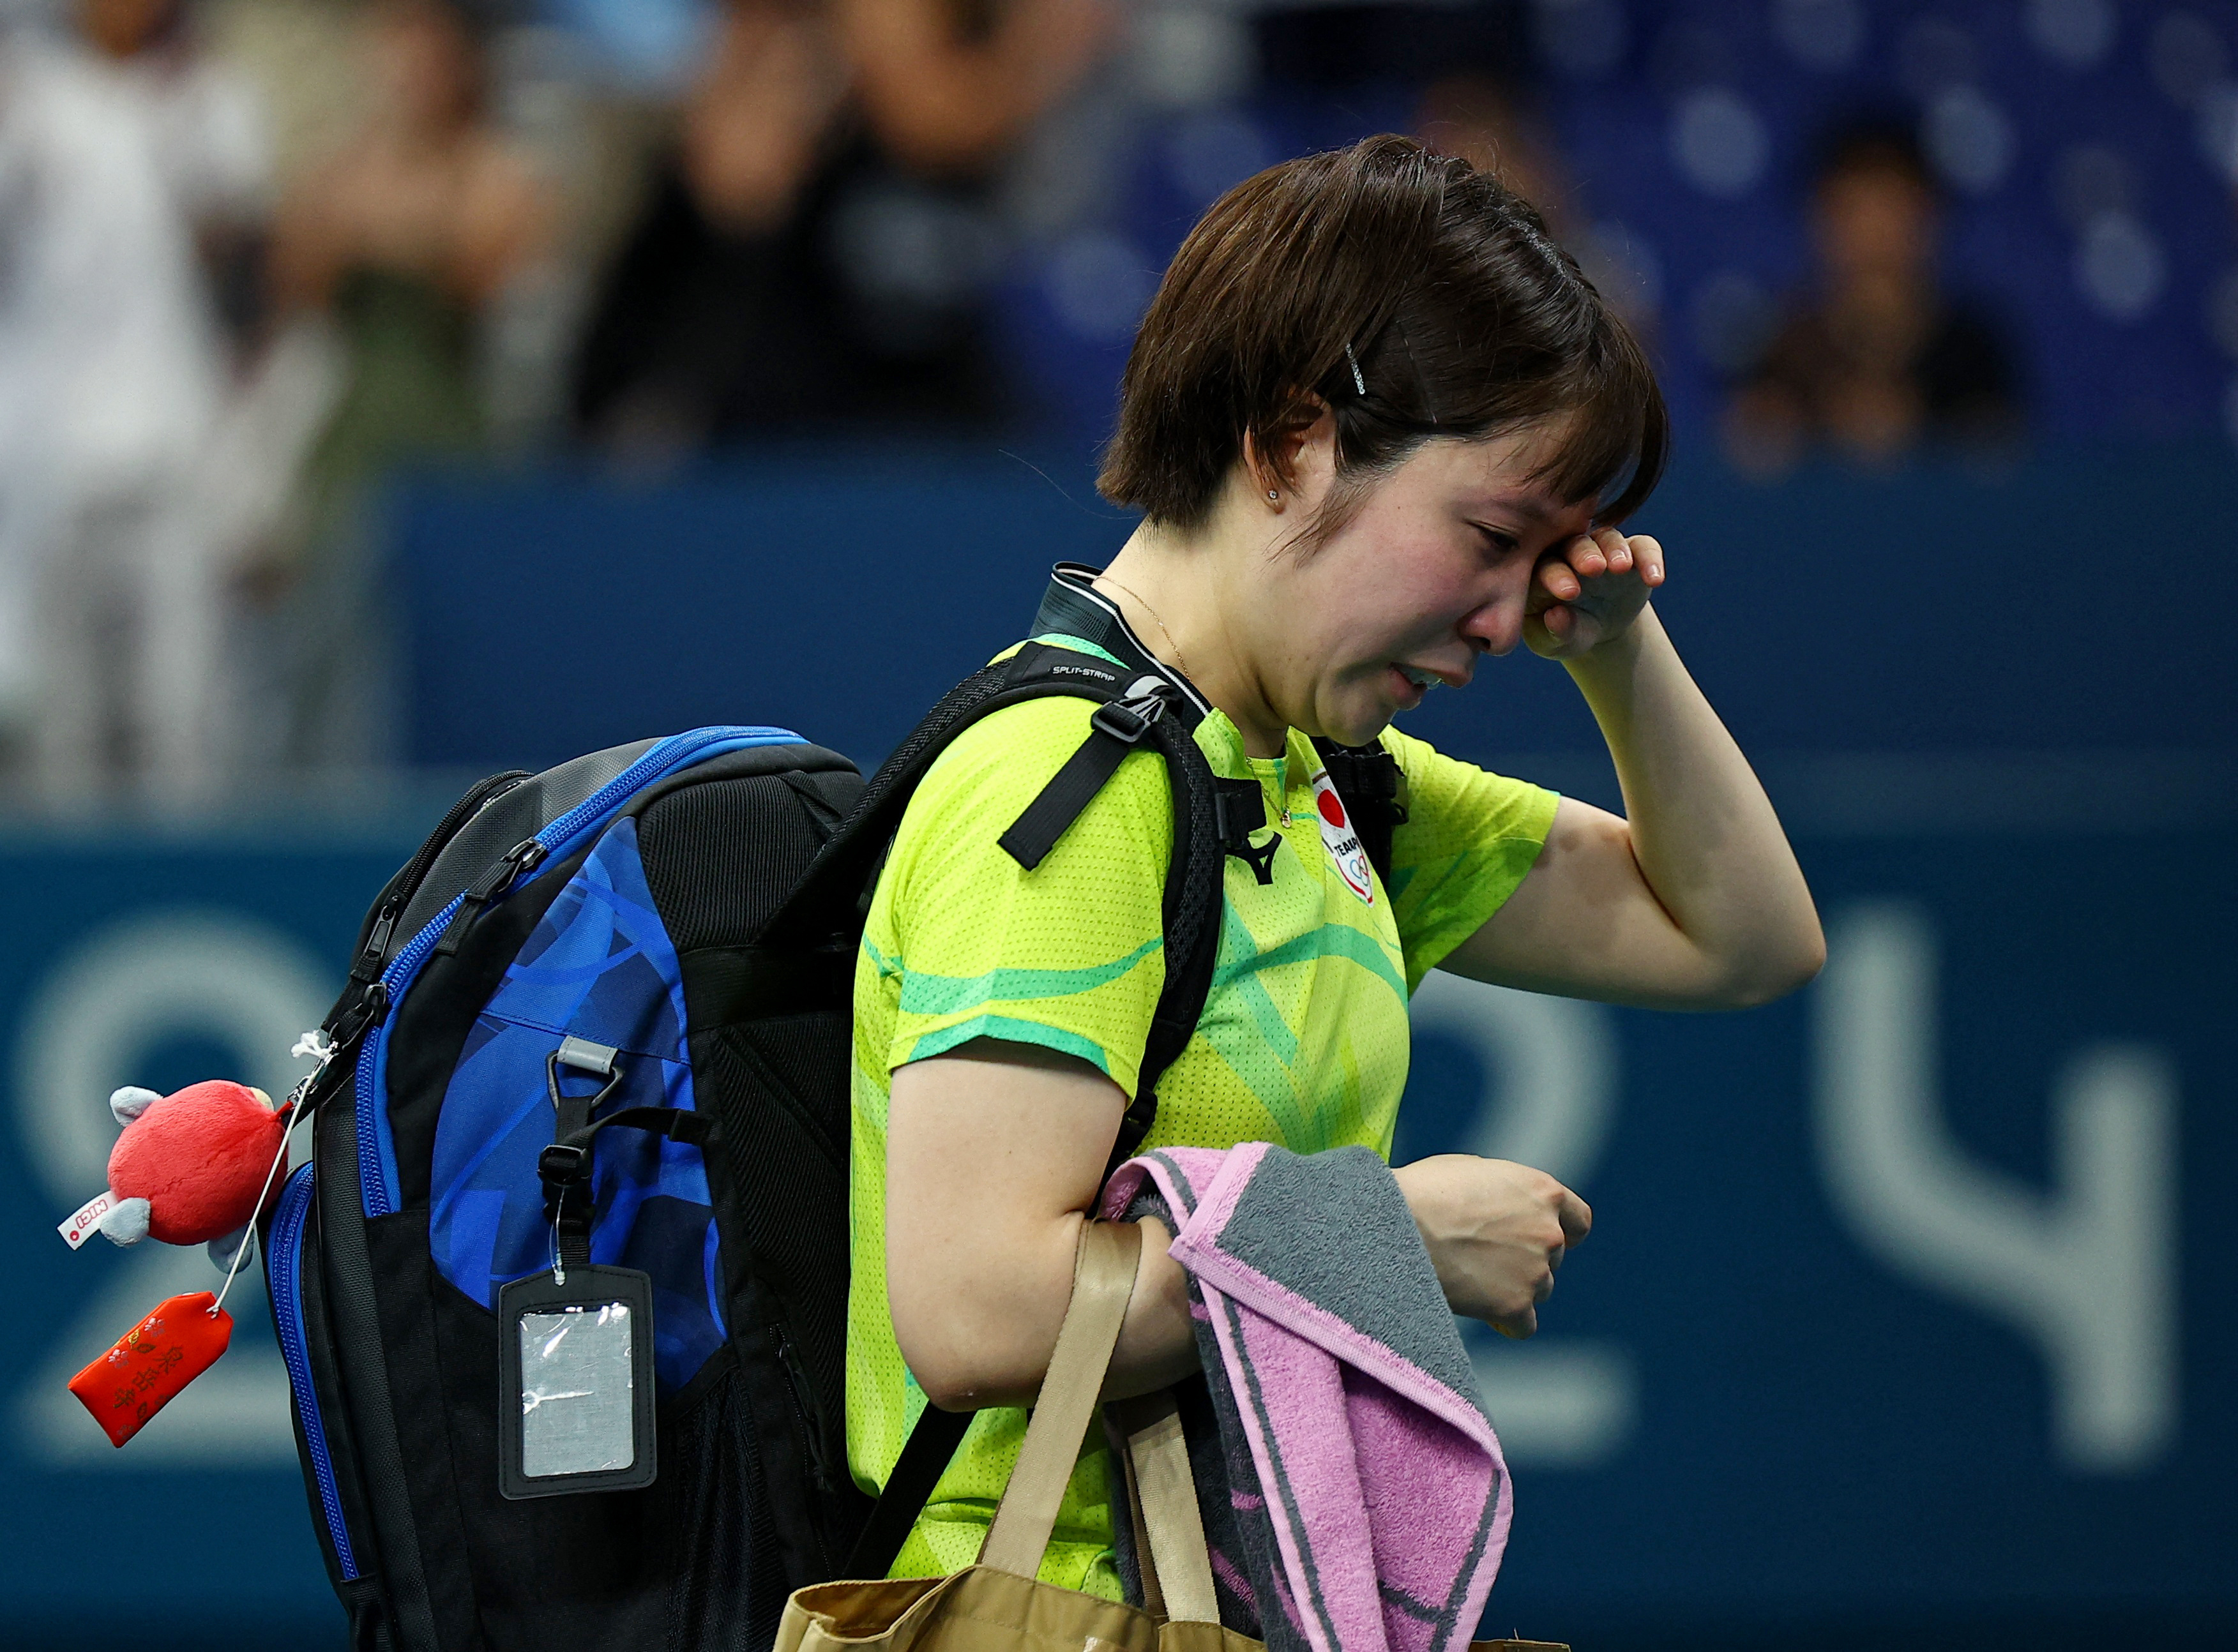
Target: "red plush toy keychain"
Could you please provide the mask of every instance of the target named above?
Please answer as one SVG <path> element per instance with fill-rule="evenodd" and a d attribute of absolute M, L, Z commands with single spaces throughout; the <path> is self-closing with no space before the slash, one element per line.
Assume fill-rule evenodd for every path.
<path fill-rule="evenodd" d="M 287 1160 L 287 1136 L 296 1100 L 275 1108 L 266 1093 L 236 1083 L 212 1080 L 165 1096 L 130 1087 L 110 1097 L 111 1112 L 124 1129 L 109 1159 L 109 1187 L 59 1226 L 73 1251 L 97 1232 L 122 1246 L 149 1237 L 175 1245 L 208 1244 L 212 1260 L 227 1270 L 220 1292 L 191 1292 L 169 1298 L 72 1379 L 68 1386 L 119 1447 L 226 1351 L 233 1323 L 222 1304 L 239 1269 L 253 1251 L 253 1225 L 268 1206 Z"/>

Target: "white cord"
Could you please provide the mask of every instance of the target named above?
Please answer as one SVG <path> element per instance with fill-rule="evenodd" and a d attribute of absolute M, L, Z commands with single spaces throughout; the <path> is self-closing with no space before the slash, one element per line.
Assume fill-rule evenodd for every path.
<path fill-rule="evenodd" d="M 279 1169 L 286 1156 L 291 1118 L 283 1121 L 278 1146 L 239 1245 L 235 1250 L 223 1284 L 209 1313 L 213 1318 L 217 1315 L 244 1259 L 255 1240 L 255 1224 Z"/>
<path fill-rule="evenodd" d="M 308 1094 L 312 1085 L 335 1055 L 335 1047 L 321 1028 L 304 1034 L 290 1053 L 298 1057 L 312 1056 L 317 1063 L 311 1073 L 299 1081 L 284 1105 L 288 1113 L 281 1132 L 278 1146 L 250 1216 L 241 1243 L 236 1248 L 221 1288 L 208 1314 L 216 1317 L 243 1260 L 255 1239 L 255 1226 L 281 1165 L 285 1161 L 288 1139 L 297 1120 L 295 1109 Z"/>

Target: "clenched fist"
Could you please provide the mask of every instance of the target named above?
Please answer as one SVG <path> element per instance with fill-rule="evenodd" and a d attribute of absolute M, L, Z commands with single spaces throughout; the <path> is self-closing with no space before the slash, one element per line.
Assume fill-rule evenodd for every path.
<path fill-rule="evenodd" d="M 1537 1329 L 1536 1305 L 1552 1294 L 1556 1270 L 1568 1248 L 1583 1240 L 1591 1228 L 1592 1213 L 1586 1203 L 1549 1174 L 1513 1162 L 1465 1154 L 1444 1154 L 1397 1167 L 1394 1173 L 1422 1235 L 1441 1286 L 1454 1313 L 1485 1321 L 1511 1338 L 1527 1338 Z"/>

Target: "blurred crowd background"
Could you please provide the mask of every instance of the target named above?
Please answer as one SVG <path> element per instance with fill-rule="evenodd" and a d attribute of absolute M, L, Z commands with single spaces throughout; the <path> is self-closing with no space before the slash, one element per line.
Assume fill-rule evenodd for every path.
<path fill-rule="evenodd" d="M 1031 450 L 1079 476 L 1106 430 L 1130 333 L 1169 254 L 1204 205 L 1241 178 L 1287 155 L 1394 129 L 1506 172 L 1653 345 L 1679 421 L 1681 460 L 1772 479 L 1801 464 L 1899 468 L 1927 451 L 1994 469 L 2045 445 L 2238 438 L 2237 10 L 2197 3 L 1541 0 L 1299 5 L 1234 0 L 7 0 L 0 43 L 0 783 L 19 804 L 196 809 L 252 787 L 393 763 L 399 750 L 381 503 L 392 477 L 439 465 L 594 467 L 642 478 L 805 438 L 902 438 Z"/>

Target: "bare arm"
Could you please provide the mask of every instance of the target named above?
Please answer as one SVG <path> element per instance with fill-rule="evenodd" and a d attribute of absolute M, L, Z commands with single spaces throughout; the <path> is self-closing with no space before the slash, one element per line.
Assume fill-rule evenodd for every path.
<path fill-rule="evenodd" d="M 268 254 L 268 277 L 274 300 L 282 310 L 322 307 L 348 254 L 347 229 L 334 208 L 334 196 L 348 186 L 340 168 L 330 164 L 287 194 L 275 214 Z"/>
<path fill-rule="evenodd" d="M 1127 1100 L 1117 1086 L 1088 1064 L 1033 1047 L 981 1039 L 950 1054 L 908 1064 L 894 1071 L 887 1140 L 886 1269 L 891 1317 L 904 1358 L 932 1403 L 950 1411 L 1030 1404 L 1038 1391 L 1069 1300 L 1077 1233 L 1091 1206 Z M 1450 1153 L 1395 1172 L 1452 1307 L 1520 1337 L 1531 1335 L 1566 1247 L 1584 1239 L 1592 1218 L 1586 1205 L 1548 1175 L 1509 1162 Z M 1114 1398 L 1166 1387 L 1198 1367 L 1185 1271 L 1166 1252 L 1171 1237 L 1155 1219 L 1146 1219 L 1142 1262 L 1105 1391 Z"/>
<path fill-rule="evenodd" d="M 905 1065 L 893 1072 L 887 1149 L 886 1263 L 890 1311 L 902 1354 L 930 1400 L 947 1410 L 1030 1404 L 1037 1392 L 1070 1297 L 1076 1237 L 1091 1208 L 1128 1099 L 1115 1083 L 1085 1062 L 1025 1045 L 980 1039 L 950 1054 Z M 1163 1388 L 1198 1366 L 1184 1271 L 1166 1252 L 1171 1236 L 1155 1221 L 1147 1222 L 1136 1289 L 1114 1357 L 1106 1392 L 1116 1398 Z"/>
<path fill-rule="evenodd" d="M 681 113 L 680 145 L 682 164 L 701 212 L 734 234 L 752 235 L 782 223 L 811 175 L 845 90 L 846 73 L 827 17 L 778 5 L 733 5 L 725 11 L 712 56 Z"/>
<path fill-rule="evenodd" d="M 1475 978 L 1539 990 L 1670 1008 L 1738 1008 L 1764 1002 L 1808 981 L 1824 961 L 1824 940 L 1808 889 L 1772 808 L 1740 750 L 1687 672 L 1645 598 L 1646 586 L 1661 582 L 1661 549 L 1653 539 L 1606 532 L 1542 565 L 1533 646 L 1563 659 L 1594 713 L 1613 757 L 1626 803 L 1626 818 L 1565 798 L 1538 862 L 1502 909 L 1446 960 L 1443 968 Z"/>
<path fill-rule="evenodd" d="M 450 227 L 451 244 L 442 273 L 459 297 L 477 307 L 488 301 L 541 249 L 549 237 L 551 213 L 537 176 L 509 146 L 488 135 L 478 135 L 467 142 L 462 176 Z"/>
<path fill-rule="evenodd" d="M 271 258 L 274 295 L 282 307 L 315 307 L 327 303 L 338 280 L 354 264 L 419 273 L 438 282 L 465 303 L 477 307 L 493 297 L 549 239 L 549 203 L 534 174 L 507 145 L 485 133 L 458 135 L 448 151 L 436 156 L 367 141 L 360 149 L 325 168 L 290 194 L 275 216 Z"/>
<path fill-rule="evenodd" d="M 932 171 L 971 170 L 991 161 L 1077 76 L 1109 37 L 1113 20 L 1100 0 L 1027 0 L 1003 7 L 992 30 L 979 41 L 962 37 L 945 0 L 845 0 L 838 10 L 865 113 L 885 145 L 905 164 Z"/>

